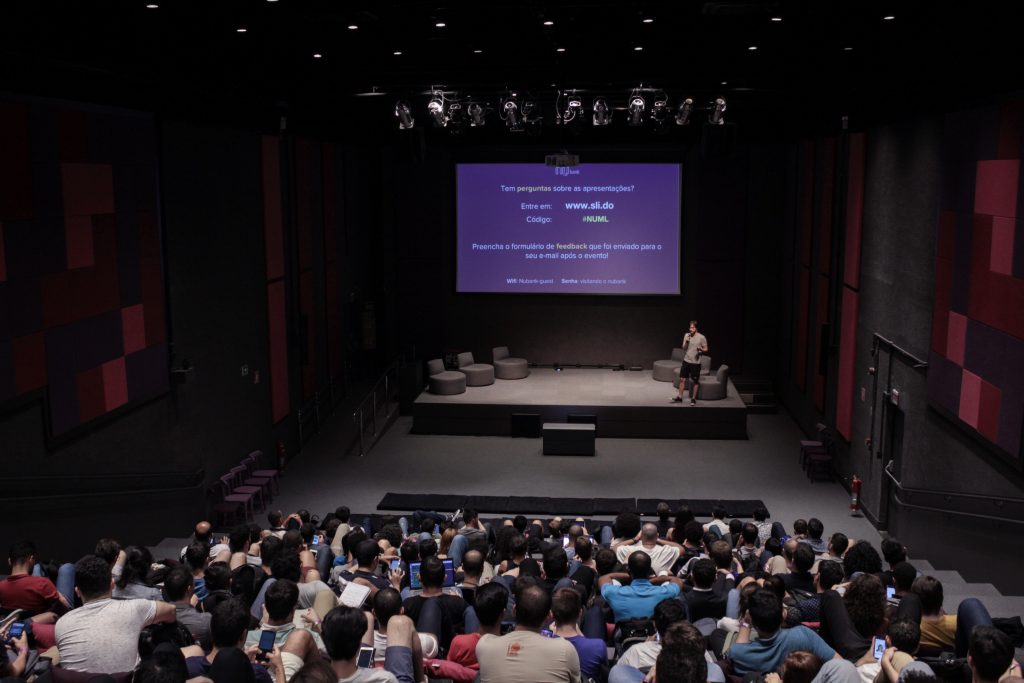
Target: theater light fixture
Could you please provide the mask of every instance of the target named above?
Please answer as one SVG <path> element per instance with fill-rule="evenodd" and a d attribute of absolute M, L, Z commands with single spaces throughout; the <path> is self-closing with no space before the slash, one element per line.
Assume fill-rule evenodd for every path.
<path fill-rule="evenodd" d="M 612 111 L 608 106 L 607 101 L 603 98 L 598 98 L 594 100 L 593 109 L 593 125 L 598 126 L 606 126 L 611 122 L 612 116 Z"/>
<path fill-rule="evenodd" d="M 726 102 L 724 98 L 718 97 L 714 102 L 708 118 L 709 123 L 713 125 L 722 125 L 725 123 L 724 114 L 726 107 Z"/>
<path fill-rule="evenodd" d="M 686 98 L 679 105 L 675 118 L 675 124 L 681 126 L 690 124 L 690 120 L 693 108 L 693 100 L 690 98 Z"/>
<path fill-rule="evenodd" d="M 563 113 L 559 108 L 559 102 L 563 93 L 559 91 L 556 101 L 556 111 L 559 117 L 558 122 L 564 125 L 578 124 L 583 122 L 583 109 L 581 97 L 575 93 L 566 95 L 567 99 L 567 104 Z"/>
<path fill-rule="evenodd" d="M 651 111 L 651 119 L 656 131 L 664 131 L 668 119 L 669 113 L 667 96 L 664 92 L 660 92 L 655 95 Z"/>
<path fill-rule="evenodd" d="M 646 105 L 645 99 L 638 91 L 634 91 L 630 98 L 628 109 L 629 113 L 629 118 L 628 122 L 630 126 L 641 126 L 643 122 L 643 116 Z"/>
<path fill-rule="evenodd" d="M 470 117 L 470 127 L 480 127 L 485 125 L 485 112 L 483 106 L 478 102 L 470 102 L 467 107 L 467 112 Z"/>
<path fill-rule="evenodd" d="M 522 132 L 524 129 L 520 114 L 519 106 L 514 95 L 505 101 L 502 107 L 502 111 L 500 116 L 505 122 L 510 132 Z"/>
<path fill-rule="evenodd" d="M 395 116 L 399 119 L 400 129 L 405 130 L 413 128 L 415 121 L 411 114 L 410 108 L 407 102 L 403 101 L 396 102 L 395 111 Z"/>
<path fill-rule="evenodd" d="M 443 94 L 438 92 L 433 95 L 427 106 L 428 112 L 432 119 L 435 127 L 442 128 L 447 124 L 447 118 L 445 114 L 444 107 Z"/>

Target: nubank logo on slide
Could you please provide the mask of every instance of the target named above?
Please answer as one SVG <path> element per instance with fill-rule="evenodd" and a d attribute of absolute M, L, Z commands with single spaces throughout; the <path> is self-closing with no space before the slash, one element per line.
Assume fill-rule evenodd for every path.
<path fill-rule="evenodd" d="M 676 164 L 584 164 L 577 167 L 555 167 L 556 181 L 552 181 L 550 167 L 538 164 L 461 164 L 457 166 L 458 259 L 457 291 L 601 294 L 679 294 L 680 232 L 680 166 Z"/>

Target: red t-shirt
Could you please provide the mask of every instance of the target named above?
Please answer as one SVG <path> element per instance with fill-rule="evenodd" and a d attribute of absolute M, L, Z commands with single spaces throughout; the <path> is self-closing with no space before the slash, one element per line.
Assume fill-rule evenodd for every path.
<path fill-rule="evenodd" d="M 14 575 L 0 582 L 0 604 L 5 609 L 19 609 L 34 613 L 43 612 L 50 608 L 55 601 L 59 600 L 59 594 L 53 583 L 47 578 L 28 575 Z"/>
<path fill-rule="evenodd" d="M 481 637 L 480 633 L 473 633 L 471 634 L 459 635 L 453 638 L 447 656 L 448 660 L 476 670 L 479 670 L 479 663 L 476 656 L 476 647 Z"/>

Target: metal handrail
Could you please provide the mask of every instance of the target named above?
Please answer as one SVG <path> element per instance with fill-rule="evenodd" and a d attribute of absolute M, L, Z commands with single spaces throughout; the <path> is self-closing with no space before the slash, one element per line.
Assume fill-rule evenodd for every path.
<path fill-rule="evenodd" d="M 995 504 L 1000 505 L 1007 502 L 1024 505 L 1024 499 L 1001 497 L 987 495 L 905 487 L 890 471 L 895 461 L 891 460 L 883 468 L 883 472 L 889 477 L 899 490 L 912 494 L 938 495 L 950 498 L 957 497 L 975 500 L 991 501 Z M 940 508 L 912 503 L 905 502 L 894 492 L 893 499 L 902 507 L 927 511 L 1016 524 L 1024 524 L 1024 519 L 1015 519 L 992 515 Z"/>
<path fill-rule="evenodd" d="M 382 431 L 388 427 L 392 417 L 392 392 L 398 389 L 391 384 L 391 375 L 396 375 L 401 361 L 396 358 L 388 367 L 374 385 L 370 392 L 362 399 L 353 413 L 353 419 L 357 426 L 360 456 L 364 456 L 368 449 L 364 445 L 365 419 L 368 401 L 371 414 L 373 432 L 370 448 L 376 443 L 378 435 L 377 416 L 377 397 L 382 384 L 385 413 L 383 420 L 384 424 Z"/>

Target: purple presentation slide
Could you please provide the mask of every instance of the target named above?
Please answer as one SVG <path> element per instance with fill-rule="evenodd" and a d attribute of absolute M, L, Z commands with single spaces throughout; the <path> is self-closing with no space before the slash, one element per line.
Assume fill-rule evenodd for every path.
<path fill-rule="evenodd" d="M 483 292 L 634 295 L 641 294 L 675 295 L 680 293 L 680 166 L 676 164 L 582 164 L 576 167 L 550 167 L 540 164 L 457 164 L 457 292 Z"/>

